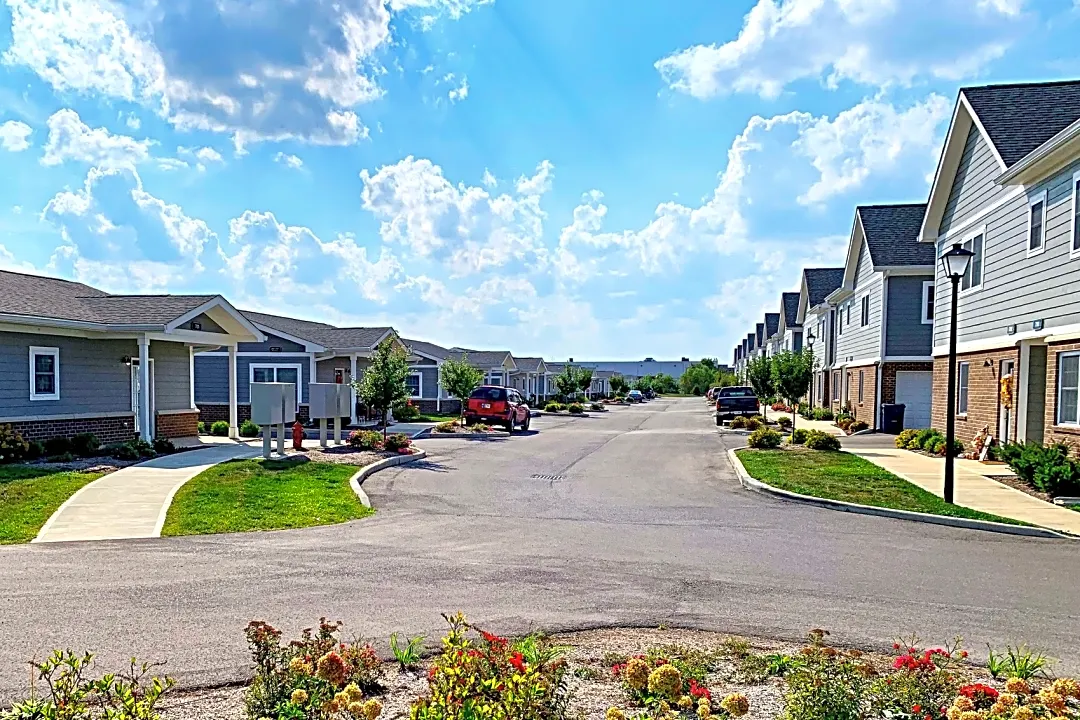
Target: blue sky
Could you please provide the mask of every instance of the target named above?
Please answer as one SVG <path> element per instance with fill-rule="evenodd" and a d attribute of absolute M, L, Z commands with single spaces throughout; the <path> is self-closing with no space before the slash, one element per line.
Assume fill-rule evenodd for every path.
<path fill-rule="evenodd" d="M 238 306 L 342 324 L 392 324 L 403 334 L 449 345 L 510 349 L 517 353 L 614 359 L 718 355 L 724 358 L 764 311 L 777 309 L 780 291 L 796 288 L 801 267 L 840 263 L 856 204 L 924 200 L 959 86 L 1080 76 L 1080 9 L 1073 0 L 631 0 L 0 0 L 0 267 L 73 278 L 115 292 L 220 292 Z"/>

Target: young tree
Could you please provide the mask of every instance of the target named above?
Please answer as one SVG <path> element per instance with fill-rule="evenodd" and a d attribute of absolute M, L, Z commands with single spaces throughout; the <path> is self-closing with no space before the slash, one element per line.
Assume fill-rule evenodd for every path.
<path fill-rule="evenodd" d="M 703 396 L 709 389 L 717 384 L 717 370 L 706 363 L 699 363 L 688 368 L 680 378 L 679 387 L 684 394 Z"/>
<path fill-rule="evenodd" d="M 734 373 L 720 373 L 718 378 L 717 385 L 722 388 L 736 386 L 740 384 L 738 376 Z"/>
<path fill-rule="evenodd" d="M 761 403 L 767 418 L 767 407 L 769 399 L 774 395 L 775 391 L 773 384 L 772 369 L 772 363 L 769 358 L 762 355 L 749 361 L 747 365 L 747 378 L 756 395 Z"/>
<path fill-rule="evenodd" d="M 408 353 L 403 347 L 391 340 L 386 340 L 376 348 L 371 363 L 359 380 L 354 380 L 352 384 L 361 400 L 367 405 L 380 413 L 385 437 L 387 414 L 388 410 L 396 404 L 406 400 L 411 396 L 406 381 L 411 371 L 408 362 Z"/>
<path fill-rule="evenodd" d="M 813 378 L 814 362 L 813 352 L 808 349 L 798 352 L 783 351 L 772 359 L 772 375 L 775 392 L 792 406 L 792 432 L 794 436 L 796 415 L 795 406 L 810 390 Z"/>
<path fill-rule="evenodd" d="M 654 377 L 651 375 L 647 375 L 641 377 L 636 380 L 633 387 L 640 392 L 644 393 L 653 388 Z"/>
<path fill-rule="evenodd" d="M 629 383 L 620 375 L 613 375 L 609 382 L 612 392 L 616 395 L 624 395 L 630 388 Z"/>
<path fill-rule="evenodd" d="M 576 372 L 577 386 L 579 390 L 587 395 L 591 387 L 594 374 L 593 369 L 583 368 L 579 368 Z"/>
<path fill-rule="evenodd" d="M 555 376 L 554 381 L 559 394 L 565 397 L 575 394 L 578 388 L 577 371 L 573 366 L 567 364 L 559 375 Z"/>
<path fill-rule="evenodd" d="M 467 355 L 463 355 L 461 359 L 448 358 L 443 363 L 440 369 L 440 383 L 450 396 L 460 400 L 462 418 L 464 416 L 464 412 L 467 401 L 473 391 L 483 383 L 485 373 L 469 364 Z"/>
<path fill-rule="evenodd" d="M 674 379 L 668 374 L 664 373 L 660 373 L 653 377 L 653 389 L 660 394 L 674 393 L 678 391 L 678 387 Z"/>

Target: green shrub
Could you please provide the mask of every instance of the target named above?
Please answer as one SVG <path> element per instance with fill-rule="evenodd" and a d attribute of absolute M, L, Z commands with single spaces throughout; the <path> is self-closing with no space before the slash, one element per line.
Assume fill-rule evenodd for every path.
<path fill-rule="evenodd" d="M 137 438 L 128 442 L 141 458 L 147 458 L 152 457 L 156 454 L 151 443 L 140 438 Z"/>
<path fill-rule="evenodd" d="M 170 440 L 166 438 L 157 438 L 153 441 L 152 448 L 156 454 L 172 454 L 176 452 L 175 444 Z"/>
<path fill-rule="evenodd" d="M 746 423 L 745 427 L 752 432 L 764 427 L 764 423 L 760 417 L 752 416 L 746 419 Z"/>
<path fill-rule="evenodd" d="M 838 417 L 835 423 L 838 427 L 847 432 L 850 426 L 854 423 L 854 419 L 849 416 L 845 416 L 843 417 Z"/>
<path fill-rule="evenodd" d="M 401 403 L 395 404 L 392 408 L 393 417 L 400 422 L 411 422 L 419 418 L 421 414 L 419 409 L 413 403 L 411 399 Z"/>
<path fill-rule="evenodd" d="M 210 434 L 214 436 L 225 437 L 229 435 L 229 423 L 226 421 L 214 421 L 210 427 Z"/>
<path fill-rule="evenodd" d="M 805 444 L 808 436 L 808 430 L 801 428 L 797 428 L 792 432 L 791 442 L 792 444 L 801 445 Z"/>
<path fill-rule="evenodd" d="M 19 462 L 27 458 L 30 452 L 30 445 L 12 425 L 8 424 L 0 425 L 0 463 L 8 463 Z"/>
<path fill-rule="evenodd" d="M 383 444 L 384 448 L 388 451 L 397 452 L 404 448 L 410 447 L 412 443 L 410 436 L 404 433 L 395 433 L 387 436 Z"/>
<path fill-rule="evenodd" d="M 853 434 L 859 432 L 869 429 L 869 425 L 864 421 L 856 420 L 849 424 L 847 429 L 849 433 Z"/>
<path fill-rule="evenodd" d="M 781 720 L 859 720 L 863 717 L 864 705 L 873 670 L 860 659 L 821 645 L 822 631 L 811 634 L 813 645 L 804 649 L 800 656 L 801 662 L 787 673 L 784 697 L 785 709 Z"/>
<path fill-rule="evenodd" d="M 776 419 L 776 423 L 782 428 L 787 428 L 791 426 L 793 422 L 791 418 L 785 415 L 786 416 L 781 416 Z"/>
<path fill-rule="evenodd" d="M 28 450 L 26 456 L 28 460 L 34 460 L 45 457 L 45 450 L 44 443 L 38 440 L 33 440 L 28 443 Z"/>
<path fill-rule="evenodd" d="M 259 436 L 261 431 L 260 426 L 249 419 L 243 421 L 238 429 L 238 432 L 241 437 L 248 438 L 254 438 Z"/>
<path fill-rule="evenodd" d="M 380 432 L 372 430 L 359 430 L 351 432 L 348 438 L 348 444 L 354 448 L 364 450 L 382 450 L 384 438 Z"/>
<path fill-rule="evenodd" d="M 573 403 L 569 405 L 568 410 L 569 413 L 575 415 L 580 415 L 584 413 L 584 409 L 582 405 L 578 403 Z"/>
<path fill-rule="evenodd" d="M 817 421 L 830 421 L 834 419 L 834 415 L 830 408 L 817 407 L 813 409 L 813 419 Z"/>
<path fill-rule="evenodd" d="M 101 446 L 99 439 L 93 433 L 79 433 L 71 437 L 71 452 L 76 455 L 82 457 L 91 457 L 97 454 Z"/>
<path fill-rule="evenodd" d="M 198 434 L 203 435 L 201 434 L 206 434 L 206 426 L 205 422 L 199 420 L 198 425 Z"/>
<path fill-rule="evenodd" d="M 1064 443 L 1053 443 L 1045 446 L 1034 442 L 1006 443 L 999 450 L 999 455 L 1024 482 L 1043 492 L 1053 495 L 1074 494 L 1080 490 L 1080 471 L 1077 462 L 1070 457 L 1071 447 Z"/>
<path fill-rule="evenodd" d="M 913 441 L 914 447 L 909 449 L 924 450 L 928 449 L 928 445 L 932 446 L 936 439 L 941 436 L 940 432 L 933 428 L 926 428 L 918 430 Z"/>
<path fill-rule="evenodd" d="M 139 452 L 129 443 L 116 443 L 105 446 L 101 450 L 102 454 L 120 460 L 137 460 L 139 457 Z"/>
<path fill-rule="evenodd" d="M 918 434 L 918 430 L 912 429 L 906 429 L 901 431 L 896 437 L 895 442 L 895 446 L 900 449 L 906 449 Z"/>
<path fill-rule="evenodd" d="M 590 410 L 594 412 L 601 412 L 605 410 L 604 406 L 599 403 L 591 403 Z"/>
<path fill-rule="evenodd" d="M 544 407 L 545 412 L 553 413 L 557 413 L 561 411 L 562 407 L 559 403 L 555 402 L 548 402 Z"/>
<path fill-rule="evenodd" d="M 811 430 L 807 432 L 805 444 L 807 448 L 815 450 L 830 451 L 839 451 L 841 447 L 839 439 L 835 436 L 818 430 Z"/>
<path fill-rule="evenodd" d="M 447 421 L 436 425 L 432 431 L 436 433 L 454 433 L 456 430 L 458 421 Z"/>
<path fill-rule="evenodd" d="M 70 438 L 60 436 L 46 439 L 44 445 L 46 457 L 52 457 L 69 454 L 72 454 L 73 450 Z"/>
<path fill-rule="evenodd" d="M 742 416 L 736 416 L 729 422 L 729 427 L 733 429 L 743 429 L 747 428 L 748 421 L 746 417 Z"/>
<path fill-rule="evenodd" d="M 70 452 L 66 452 L 61 454 L 49 457 L 48 460 L 55 463 L 71 463 L 76 459 L 74 455 Z"/>
<path fill-rule="evenodd" d="M 776 431 L 766 427 L 761 427 L 751 433 L 747 439 L 747 443 L 749 447 L 757 449 L 771 449 L 778 448 L 782 441 L 782 435 Z"/>

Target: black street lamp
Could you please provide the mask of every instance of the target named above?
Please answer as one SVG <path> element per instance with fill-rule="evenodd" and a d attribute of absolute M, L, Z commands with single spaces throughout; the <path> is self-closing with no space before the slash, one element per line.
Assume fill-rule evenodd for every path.
<path fill-rule="evenodd" d="M 960 281 L 965 274 L 975 253 L 964 248 L 959 244 L 954 244 L 951 249 L 943 254 L 940 259 L 946 276 L 952 283 L 948 371 L 947 415 L 944 489 L 943 496 L 946 503 L 953 503 L 954 489 L 954 464 L 956 393 L 956 374 L 958 297 Z"/>

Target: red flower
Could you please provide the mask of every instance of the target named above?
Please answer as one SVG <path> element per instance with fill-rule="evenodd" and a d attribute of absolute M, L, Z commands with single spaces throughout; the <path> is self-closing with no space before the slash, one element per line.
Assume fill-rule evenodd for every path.
<path fill-rule="evenodd" d="M 921 707 L 919 704 L 915 704 L 912 708 L 912 713 L 918 714 L 917 713 L 921 712 Z"/>
<path fill-rule="evenodd" d="M 507 639 L 482 630 L 481 635 L 486 642 L 493 646 L 503 646 L 509 643 Z"/>
<path fill-rule="evenodd" d="M 975 701 L 984 698 L 991 700 L 996 700 L 1000 693 L 992 687 L 981 683 L 975 683 L 964 686 L 959 689 L 959 693 Z"/>
<path fill-rule="evenodd" d="M 899 650 L 900 648 L 900 644 L 898 643 L 894 643 L 893 645 L 893 649 L 895 650 Z"/>
<path fill-rule="evenodd" d="M 705 686 L 699 685 L 695 679 L 691 678 L 689 682 L 689 694 L 693 697 L 699 699 L 703 697 L 707 699 L 711 702 L 711 691 Z"/>
<path fill-rule="evenodd" d="M 522 653 L 518 652 L 514 652 L 509 661 L 512 666 L 520 672 L 525 672 L 526 666 Z"/>

